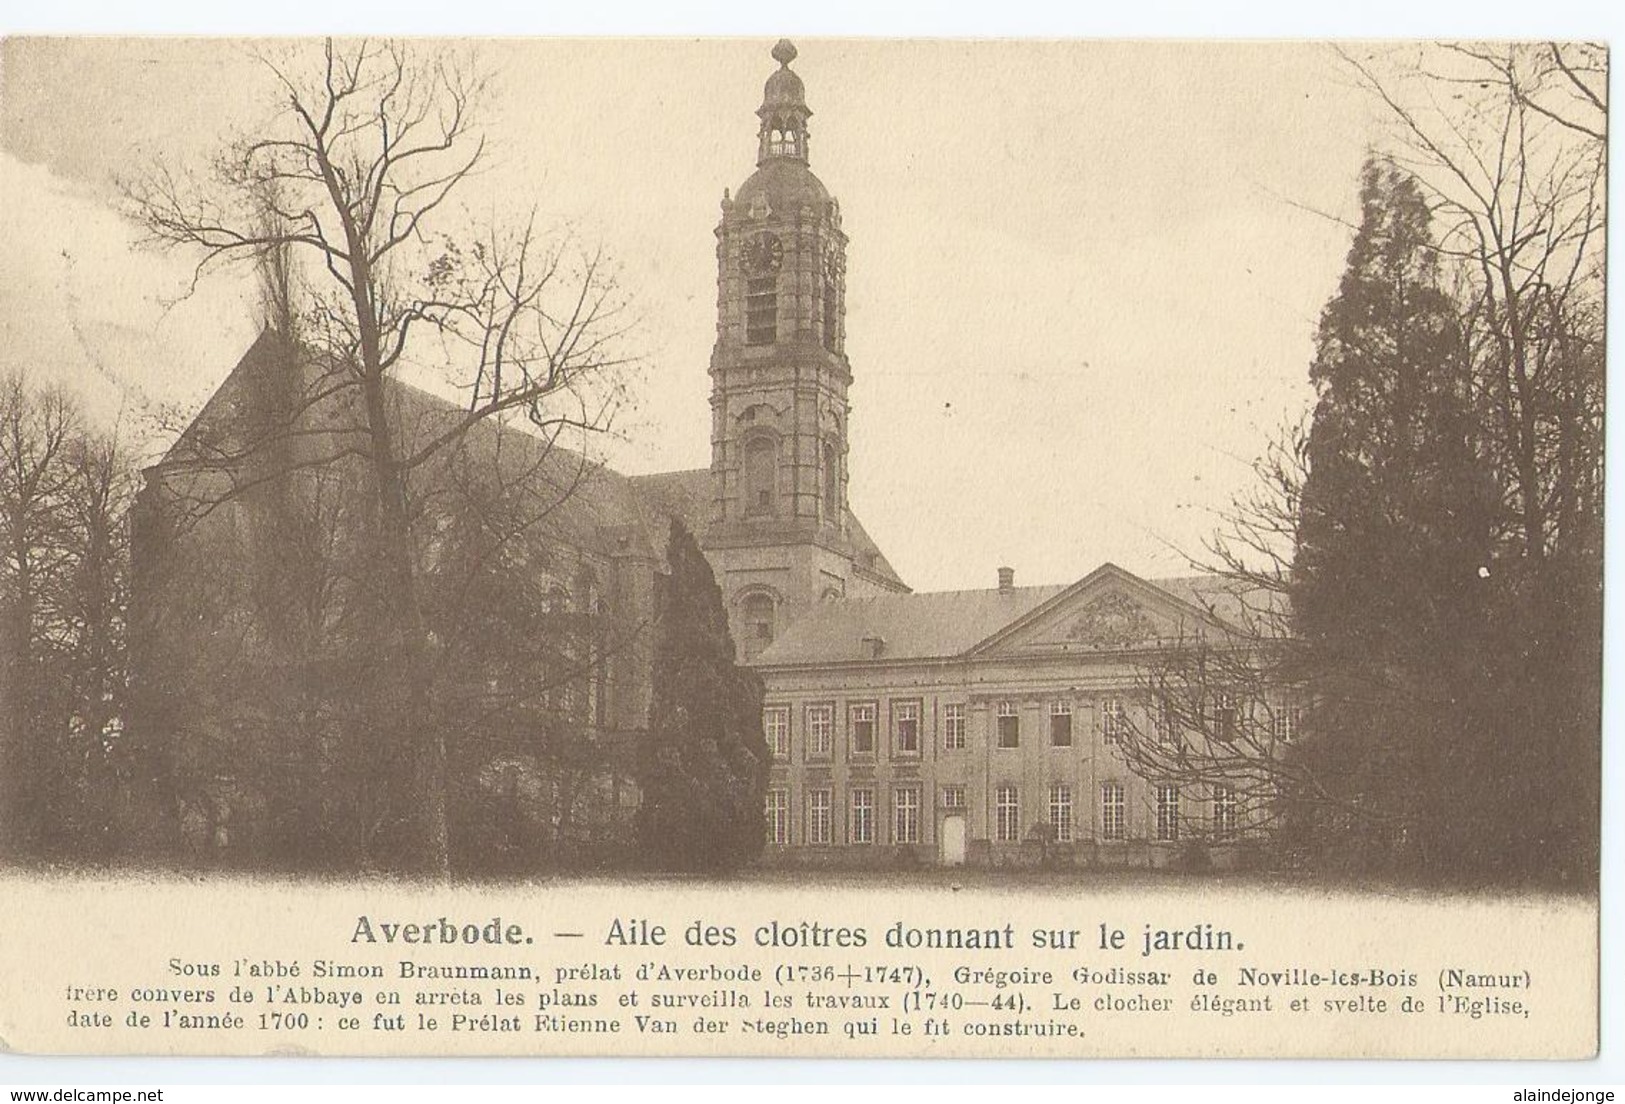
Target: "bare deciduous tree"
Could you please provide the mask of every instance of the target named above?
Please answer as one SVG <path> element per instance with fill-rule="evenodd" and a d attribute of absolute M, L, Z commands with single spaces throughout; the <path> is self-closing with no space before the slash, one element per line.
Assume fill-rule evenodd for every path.
<path fill-rule="evenodd" d="M 178 508 L 194 516 L 294 472 L 354 461 L 367 469 L 372 516 L 368 584 L 378 606 L 375 701 L 380 726 L 410 750 L 417 845 L 399 862 L 433 874 L 447 871 L 445 739 L 426 723 L 427 637 L 411 530 L 413 478 L 482 421 L 516 414 L 546 436 L 605 429 L 621 393 L 616 376 L 624 327 L 618 290 L 601 255 L 540 233 L 534 211 L 512 228 L 452 229 L 451 199 L 482 167 L 487 147 L 474 122 L 486 83 L 469 57 L 421 54 L 409 44 L 327 42 L 313 70 L 296 60 L 265 62 L 282 104 L 273 122 L 229 149 L 205 176 L 182 176 L 161 165 L 125 187 L 134 211 L 155 242 L 196 252 L 198 275 L 229 261 L 275 261 L 270 287 L 300 286 L 304 309 L 282 315 L 299 333 L 285 336 L 288 384 L 252 433 L 192 434 L 191 472 L 212 477 L 175 490 Z M 420 433 L 396 423 L 388 384 L 407 362 L 439 364 L 465 396 L 462 413 Z M 345 403 L 355 416 L 336 419 L 331 412 Z"/>

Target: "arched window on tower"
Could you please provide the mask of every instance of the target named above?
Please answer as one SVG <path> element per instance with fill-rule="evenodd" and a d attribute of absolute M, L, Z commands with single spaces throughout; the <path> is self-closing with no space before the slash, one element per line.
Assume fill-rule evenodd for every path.
<path fill-rule="evenodd" d="M 774 640 L 776 611 L 774 600 L 769 594 L 754 593 L 747 596 L 742 603 L 743 624 L 744 632 L 743 649 L 746 659 L 753 658 L 768 646 Z"/>
<path fill-rule="evenodd" d="M 747 515 L 763 515 L 775 513 L 776 508 L 776 482 L 777 448 L 776 442 L 766 436 L 755 436 L 745 443 L 743 459 L 744 508 Z"/>
<path fill-rule="evenodd" d="M 823 446 L 824 489 L 824 501 L 825 517 L 838 523 L 841 517 L 841 510 L 839 458 L 837 450 L 833 444 L 827 443 Z"/>

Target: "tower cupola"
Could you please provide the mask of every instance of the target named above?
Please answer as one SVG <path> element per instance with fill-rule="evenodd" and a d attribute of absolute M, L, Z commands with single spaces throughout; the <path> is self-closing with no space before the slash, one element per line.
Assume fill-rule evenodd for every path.
<path fill-rule="evenodd" d="M 787 39 L 782 39 L 774 46 L 771 56 L 781 64 L 765 83 L 763 102 L 757 113 L 760 120 L 758 166 L 764 166 L 773 160 L 783 158 L 807 164 L 808 158 L 808 119 L 812 113 L 805 103 L 805 92 L 802 79 L 788 67 L 797 55 L 796 47 Z"/>

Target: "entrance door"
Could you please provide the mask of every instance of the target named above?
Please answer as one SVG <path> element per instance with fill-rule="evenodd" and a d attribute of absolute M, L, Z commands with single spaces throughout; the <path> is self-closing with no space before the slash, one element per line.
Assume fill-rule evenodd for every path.
<path fill-rule="evenodd" d="M 966 859 L 966 821 L 963 815 L 952 815 L 944 818 L 940 835 L 941 845 L 941 863 L 950 866 L 963 865 Z"/>

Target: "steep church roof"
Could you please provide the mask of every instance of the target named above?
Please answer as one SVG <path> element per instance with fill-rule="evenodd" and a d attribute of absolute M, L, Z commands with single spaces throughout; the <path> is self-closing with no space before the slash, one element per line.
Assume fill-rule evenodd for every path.
<path fill-rule="evenodd" d="M 484 419 L 470 426 L 457 448 L 473 451 L 508 478 L 523 477 L 558 500 L 561 507 L 549 516 L 549 538 L 585 550 L 662 558 L 666 546 L 670 519 L 677 518 L 702 541 L 712 510 L 712 472 L 701 469 L 627 476 L 572 449 L 550 442 L 523 424 Z M 162 459 L 148 471 L 154 474 L 253 462 L 259 449 L 252 435 L 244 442 L 238 423 L 249 422 L 263 435 L 267 450 L 287 425 L 265 420 L 255 403 L 268 393 L 267 380 L 283 371 L 278 338 L 269 328 L 258 337 Z M 391 376 L 386 378 L 386 393 L 403 448 L 409 450 L 457 423 L 467 413 L 460 405 Z M 340 434 L 365 423 L 358 406 L 359 385 L 335 388 L 300 413 L 301 421 L 314 420 Z M 903 582 L 856 518 L 848 512 L 848 532 L 857 566 L 901 587 Z M 421 493 L 434 493 L 433 478 Z"/>

